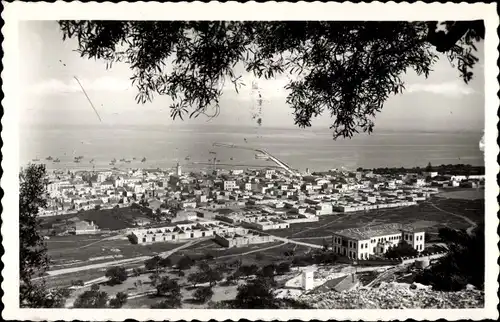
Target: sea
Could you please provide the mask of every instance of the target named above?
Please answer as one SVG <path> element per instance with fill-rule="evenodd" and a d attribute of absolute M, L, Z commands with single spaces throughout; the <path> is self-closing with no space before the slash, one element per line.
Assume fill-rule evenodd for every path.
<path fill-rule="evenodd" d="M 214 165 L 219 168 L 240 168 L 274 166 L 271 161 L 256 159 L 256 153 L 252 148 L 262 149 L 300 171 L 320 171 L 343 168 L 348 169 L 386 167 L 425 167 L 429 162 L 434 165 L 447 164 L 469 164 L 477 166 L 484 165 L 484 157 L 478 146 L 483 132 L 429 132 L 378 130 L 371 134 L 359 134 L 350 139 L 333 139 L 332 132 L 327 128 L 323 129 L 277 128 L 268 127 L 205 125 L 132 126 L 126 125 L 116 126 L 43 126 L 37 125 L 20 127 L 20 166 L 26 165 L 36 159 L 46 164 L 48 169 L 111 169 L 110 162 L 114 157 L 117 161 L 114 167 L 123 168 L 171 169 L 179 163 L 183 169 L 196 170 L 213 169 Z M 239 148 L 219 147 L 212 145 L 217 142 L 235 145 Z M 45 159 L 49 156 L 60 159 L 59 164 Z M 83 156 L 80 163 L 74 163 L 75 156 Z M 130 163 L 118 161 L 126 158 Z M 146 157 L 145 163 L 140 161 Z"/>

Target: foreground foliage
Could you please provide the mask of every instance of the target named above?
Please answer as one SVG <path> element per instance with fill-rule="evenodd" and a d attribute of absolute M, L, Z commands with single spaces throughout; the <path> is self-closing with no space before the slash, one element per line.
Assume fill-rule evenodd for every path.
<path fill-rule="evenodd" d="M 49 260 L 46 247 L 43 236 L 40 233 L 40 221 L 38 215 L 39 209 L 47 207 L 46 194 L 46 170 L 45 165 L 30 164 L 26 168 L 21 170 L 19 177 L 20 181 L 19 208 L 19 239 L 20 293 L 20 306 L 28 308 L 50 308 L 63 307 L 67 297 L 69 296 L 70 291 L 66 289 L 47 289 L 43 275 L 48 267 Z"/>
<path fill-rule="evenodd" d="M 78 50 L 82 57 L 104 59 L 110 64 L 121 61 L 129 64 L 133 72 L 132 83 L 138 88 L 137 101 L 143 103 L 153 100 L 154 95 L 167 95 L 172 99 L 171 118 L 204 115 L 212 117 L 218 116 L 220 99 L 227 81 L 237 92 L 244 84 L 238 66 L 260 78 L 290 77 L 285 89 L 289 91 L 285 102 L 294 110 L 295 124 L 302 127 L 311 126 L 311 119 L 321 114 L 329 114 L 334 120 L 331 126 L 334 137 L 350 137 L 359 131 L 370 132 L 374 129 L 374 118 L 390 95 L 401 93 L 404 89 L 403 74 L 411 69 L 427 77 L 438 58 L 437 52 L 443 53 L 458 70 L 466 84 L 473 76 L 471 69 L 478 60 L 474 55 L 475 43 L 484 38 L 484 23 L 480 21 L 445 22 L 443 31 L 438 31 L 437 22 L 371 21 L 358 22 L 354 21 L 275 21 L 269 22 L 239 21 L 59 21 L 64 39 L 77 38 Z M 252 90 L 259 91 L 258 104 L 263 106 L 258 84 L 252 84 Z M 259 125 L 261 121 L 260 109 L 255 114 Z M 215 108 L 215 112 L 208 115 L 210 108 Z"/>
<path fill-rule="evenodd" d="M 439 260 L 439 262 L 428 269 L 423 271 L 420 275 L 416 277 L 416 282 L 432 285 L 434 290 L 449 291 L 456 291 L 463 290 L 468 283 L 480 289 L 484 289 L 485 273 L 485 238 L 483 229 L 477 228 L 470 234 L 462 230 L 461 231 L 445 228 L 439 230 L 439 237 L 447 244 L 448 250 L 448 254 Z"/>

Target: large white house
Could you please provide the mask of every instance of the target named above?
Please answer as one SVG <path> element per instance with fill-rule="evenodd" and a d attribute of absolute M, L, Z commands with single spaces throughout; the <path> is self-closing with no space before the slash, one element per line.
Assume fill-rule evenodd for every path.
<path fill-rule="evenodd" d="M 425 246 L 425 233 L 423 230 L 415 229 L 409 226 L 405 226 L 397 224 L 388 225 L 365 228 L 351 228 L 335 232 L 332 237 L 332 243 L 333 251 L 341 255 L 354 259 L 368 259 L 374 255 L 383 255 L 390 247 L 398 245 L 401 241 L 405 241 L 415 249 L 420 252 L 424 250 Z"/>

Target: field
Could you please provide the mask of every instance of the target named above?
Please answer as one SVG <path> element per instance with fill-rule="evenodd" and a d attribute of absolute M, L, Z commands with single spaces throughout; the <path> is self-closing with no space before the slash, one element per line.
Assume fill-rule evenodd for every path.
<path fill-rule="evenodd" d="M 261 244 L 256 244 L 245 247 L 230 248 L 228 249 L 220 246 L 211 240 L 208 240 L 189 247 L 171 256 L 174 262 L 175 261 L 182 256 L 185 255 L 195 258 L 199 258 L 203 256 L 210 255 L 214 257 L 216 263 L 229 263 L 239 259 L 245 265 L 257 264 L 260 266 L 278 262 L 285 259 L 285 252 L 292 250 L 297 254 L 305 253 L 311 250 L 310 248 L 293 244 L 289 244 L 281 242 L 276 242 Z"/>
<path fill-rule="evenodd" d="M 71 225 L 71 222 L 84 220 L 93 221 L 101 230 L 117 230 L 134 227 L 134 219 L 140 217 L 149 217 L 148 213 L 140 210 L 129 207 L 123 207 L 125 208 L 114 209 L 90 210 L 74 214 L 55 216 L 42 218 L 41 227 L 46 231 L 51 229 L 55 225 Z"/>
<path fill-rule="evenodd" d="M 49 256 L 52 263 L 50 268 L 55 269 L 66 267 L 73 261 L 72 267 L 119 259 L 123 259 L 141 256 L 152 255 L 162 252 L 167 251 L 182 245 L 182 243 L 157 243 L 149 245 L 141 245 L 131 244 L 127 238 L 110 240 L 99 236 L 56 236 L 46 241 Z"/>
<path fill-rule="evenodd" d="M 484 188 L 480 189 L 469 189 L 459 188 L 453 189 L 455 188 L 451 188 L 443 191 L 438 194 L 439 197 L 452 199 L 473 200 L 480 199 L 484 199 L 484 196 L 485 192 Z"/>
<path fill-rule="evenodd" d="M 330 238 L 333 232 L 346 228 L 365 227 L 392 223 L 411 224 L 416 227 L 425 229 L 428 233 L 435 233 L 439 228 L 446 227 L 461 229 L 466 229 L 472 225 L 463 218 L 464 217 L 474 222 L 478 225 L 484 225 L 484 199 L 478 199 L 471 200 L 461 199 L 452 199 L 435 197 L 431 199 L 414 206 L 391 209 L 384 209 L 361 212 L 336 214 L 328 216 L 322 216 L 318 222 L 297 224 L 292 224 L 290 229 L 282 230 L 270 230 L 265 232 L 274 235 L 305 241 L 308 238 L 313 238 L 306 241 L 315 244 L 322 243 L 322 238 Z"/>

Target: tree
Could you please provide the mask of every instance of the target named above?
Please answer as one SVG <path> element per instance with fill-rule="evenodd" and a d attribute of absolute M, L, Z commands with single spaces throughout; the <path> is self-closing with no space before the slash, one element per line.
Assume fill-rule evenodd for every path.
<path fill-rule="evenodd" d="M 469 234 L 465 231 L 460 231 L 444 228 L 439 230 L 439 236 L 447 245 L 448 251 L 447 255 L 439 259 L 438 263 L 423 271 L 416 277 L 416 281 L 423 284 L 428 284 L 432 285 L 434 289 L 442 291 L 458 291 L 463 289 L 468 283 L 480 289 L 484 289 L 485 274 L 484 270 L 485 260 L 485 238 L 483 228 L 478 227 Z"/>
<path fill-rule="evenodd" d="M 43 275 L 48 267 L 49 260 L 43 236 L 40 233 L 41 229 L 38 215 L 39 209 L 47 207 L 46 194 L 46 187 L 47 183 L 45 165 L 30 164 L 24 169 L 22 169 L 19 175 L 20 182 L 19 203 L 19 238 L 20 290 L 20 307 L 33 308 L 44 308 L 59 307 L 64 304 L 67 291 L 63 289 L 47 289 Z M 43 277 L 35 282 L 32 278 Z"/>
<path fill-rule="evenodd" d="M 105 308 L 108 300 L 108 293 L 99 291 L 99 287 L 97 284 L 93 284 L 90 291 L 86 291 L 78 296 L 74 303 L 74 308 Z"/>
<path fill-rule="evenodd" d="M 128 296 L 127 294 L 122 292 L 118 292 L 115 297 L 116 298 L 112 298 L 109 302 L 109 306 L 112 308 L 120 308 L 127 302 Z"/>
<path fill-rule="evenodd" d="M 276 308 L 276 304 L 275 297 L 272 290 L 270 282 L 267 278 L 260 277 L 251 281 L 250 281 L 245 284 L 238 287 L 237 295 L 235 301 L 238 308 L 243 309 L 267 309 Z"/>
<path fill-rule="evenodd" d="M 281 262 L 276 268 L 276 274 L 281 275 L 289 272 L 290 270 L 290 263 L 286 262 Z"/>
<path fill-rule="evenodd" d="M 167 276 L 161 279 L 160 283 L 156 286 L 157 292 L 157 296 L 162 296 L 168 298 L 162 302 L 161 301 L 162 305 L 166 305 L 170 308 L 180 307 L 182 298 L 179 285 L 176 280 L 172 280 Z"/>
<path fill-rule="evenodd" d="M 194 296 L 195 300 L 196 300 L 201 303 L 205 303 L 212 298 L 212 297 L 214 293 L 211 287 L 201 287 L 203 288 L 199 288 L 195 291 Z"/>
<path fill-rule="evenodd" d="M 405 241 L 403 240 L 397 245 L 389 248 L 385 254 L 385 257 L 390 258 L 395 258 L 410 257 L 418 255 L 418 251 L 415 249 L 409 244 Z"/>
<path fill-rule="evenodd" d="M 155 272 L 149 276 L 149 278 L 151 281 L 151 285 L 156 286 L 157 286 L 158 282 L 159 280 L 160 282 L 161 276 L 159 275 L 160 274 Z"/>
<path fill-rule="evenodd" d="M 177 266 L 178 270 L 181 271 L 186 270 L 190 268 L 194 265 L 194 261 L 189 257 L 188 256 L 184 256 L 178 261 Z"/>
<path fill-rule="evenodd" d="M 159 274 L 160 267 L 161 267 L 160 263 L 162 260 L 163 259 L 159 256 L 157 255 L 148 259 L 144 261 L 145 269 L 148 271 L 152 271 L 154 270 L 156 274 Z"/>
<path fill-rule="evenodd" d="M 137 277 L 141 275 L 143 273 L 143 269 L 141 268 L 134 268 L 132 272 L 133 272 L 133 276 Z"/>
<path fill-rule="evenodd" d="M 106 270 L 105 276 L 109 278 L 109 282 L 111 285 L 120 284 L 124 282 L 128 277 L 127 271 L 124 267 L 114 266 L 115 267 L 111 267 Z"/>
<path fill-rule="evenodd" d="M 472 69 L 478 60 L 474 55 L 476 43 L 484 39 L 485 31 L 483 20 L 442 23 L 445 30 L 438 31 L 438 22 L 372 21 L 300 21 L 245 22 L 229 21 L 58 21 L 64 39 L 74 38 L 78 40 L 78 51 L 82 57 L 106 60 L 109 67 L 115 62 L 126 62 L 133 70 L 132 83 L 138 88 L 137 103 L 152 101 L 155 95 L 168 95 L 173 101 L 170 107 L 172 118 L 195 117 L 202 115 L 215 118 L 220 112 L 219 103 L 225 82 L 230 82 L 237 92 L 244 85 L 237 68 L 241 67 L 259 78 L 269 79 L 291 73 L 291 79 L 285 88 L 289 92 L 285 102 L 294 110 L 295 124 L 301 127 L 311 126 L 311 119 L 325 113 L 329 113 L 334 120 L 330 127 L 334 137 L 351 137 L 359 131 L 371 133 L 374 127 L 373 119 L 390 95 L 401 93 L 404 89 L 403 74 L 410 68 L 427 77 L 438 59 L 437 52 L 443 53 L 458 70 L 466 84 L 473 78 Z M 260 110 L 253 115 L 260 125 Z M 215 112 L 210 115 L 209 108 L 214 108 Z M 257 101 L 262 107 L 262 97 Z"/>
<path fill-rule="evenodd" d="M 209 283 L 210 287 L 214 285 L 223 278 L 221 272 L 217 270 L 212 269 L 207 263 L 203 262 L 199 264 L 198 271 L 189 275 L 188 280 L 191 283 L 195 286 L 202 283 Z"/>
<path fill-rule="evenodd" d="M 274 277 L 276 269 L 276 267 L 274 264 L 270 264 L 265 266 L 261 269 L 261 276 L 266 277 Z"/>
<path fill-rule="evenodd" d="M 430 172 L 434 169 L 433 168 L 430 162 L 429 162 L 425 169 L 426 172 Z"/>
<path fill-rule="evenodd" d="M 249 266 L 247 265 L 243 265 L 239 267 L 239 271 L 240 271 L 242 275 L 247 276 L 255 275 L 258 273 L 259 269 L 257 265 L 253 264 Z"/>
<path fill-rule="evenodd" d="M 193 287 L 196 287 L 197 284 L 200 284 L 204 282 L 205 278 L 205 273 L 201 271 L 197 271 L 189 275 L 187 281 L 193 285 Z"/>
<path fill-rule="evenodd" d="M 170 258 L 166 257 L 165 258 L 161 258 L 161 259 L 158 264 L 161 268 L 165 269 L 171 266 L 172 263 L 171 262 Z"/>

